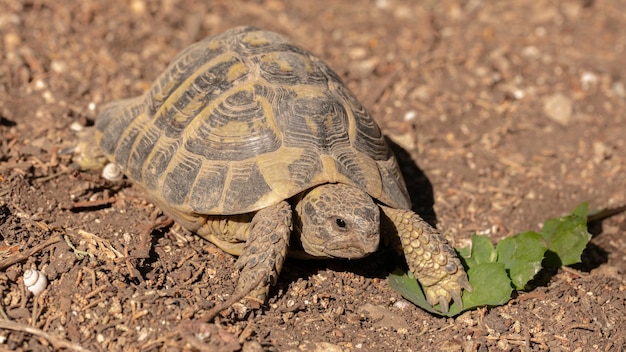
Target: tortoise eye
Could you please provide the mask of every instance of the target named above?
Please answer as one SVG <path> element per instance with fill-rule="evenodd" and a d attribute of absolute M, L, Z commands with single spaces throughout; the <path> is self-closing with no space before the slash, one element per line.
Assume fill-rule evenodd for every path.
<path fill-rule="evenodd" d="M 347 224 L 346 223 L 343 219 L 337 217 L 335 221 L 337 226 L 342 229 L 346 228 Z"/>

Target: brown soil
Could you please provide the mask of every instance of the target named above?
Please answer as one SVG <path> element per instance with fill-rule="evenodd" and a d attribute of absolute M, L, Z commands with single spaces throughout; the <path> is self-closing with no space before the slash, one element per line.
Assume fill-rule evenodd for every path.
<path fill-rule="evenodd" d="M 213 306 L 229 298 L 236 281 L 235 259 L 177 226 L 150 227 L 165 218 L 131 184 L 103 182 L 97 173 L 77 173 L 71 167 L 71 149 L 78 140 L 75 128 L 92 123 L 102 103 L 141 94 L 180 49 L 204 37 L 237 25 L 249 24 L 280 32 L 325 59 L 358 95 L 393 141 L 407 152 L 402 161 L 417 209 L 427 217 L 437 215 L 437 225 L 456 246 L 466 245 L 472 233 L 488 234 L 495 240 L 525 230 L 538 230 L 544 219 L 565 214 L 584 200 L 594 209 L 613 208 L 626 204 L 626 1 L 413 1 L 409 0 L 295 1 L 171 1 L 0 0 L 0 349 L 44 351 L 66 348 L 100 351 L 204 350 L 225 351 L 401 351 L 420 350 L 619 351 L 626 348 L 626 283 L 626 216 L 623 212 L 592 224 L 590 231 L 595 235 L 579 267 L 560 270 L 538 289 L 518 295 L 505 306 L 467 312 L 456 319 L 435 317 L 407 303 L 388 286 L 385 276 L 399 263 L 385 252 L 354 262 L 289 260 L 266 306 L 258 308 L 236 304 L 207 325 L 196 321 Z M 24 270 L 41 269 L 49 279 L 48 289 L 35 300 L 21 281 Z"/>

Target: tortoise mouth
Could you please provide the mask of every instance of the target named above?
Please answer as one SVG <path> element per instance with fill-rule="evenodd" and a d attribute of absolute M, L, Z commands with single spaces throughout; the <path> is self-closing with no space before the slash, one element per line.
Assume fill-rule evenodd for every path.
<path fill-rule="evenodd" d="M 362 243 L 356 246 L 354 243 L 347 243 L 344 241 L 338 241 L 336 242 L 332 242 L 327 245 L 324 250 L 335 257 L 340 258 L 353 259 L 357 259 L 362 258 L 376 251 L 378 247 L 378 243 L 366 244 Z"/>
<path fill-rule="evenodd" d="M 342 259 L 359 259 L 367 256 L 377 250 L 378 246 L 378 241 L 371 243 L 363 244 L 365 243 L 358 243 L 356 244 L 352 241 L 331 241 L 315 246 L 303 239 L 302 243 L 304 251 L 310 255 L 318 257 L 322 257 Z"/>

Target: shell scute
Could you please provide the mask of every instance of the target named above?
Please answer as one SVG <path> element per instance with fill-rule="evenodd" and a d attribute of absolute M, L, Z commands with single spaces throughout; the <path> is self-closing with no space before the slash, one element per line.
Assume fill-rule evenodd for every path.
<path fill-rule="evenodd" d="M 202 159 L 195 157 L 179 157 L 173 165 L 172 170 L 166 174 L 162 190 L 163 197 L 167 204 L 176 205 L 182 205 L 185 201 L 191 189 L 202 166 Z M 182 155 L 178 154 L 174 157 Z"/>
<path fill-rule="evenodd" d="M 257 155 L 277 150 L 281 146 L 281 142 L 275 130 L 268 120 L 273 112 L 265 110 L 263 105 L 251 90 L 243 89 L 229 95 L 205 116 L 197 116 L 193 124 L 187 131 L 185 149 L 196 155 L 202 156 L 210 160 L 229 160 L 233 161 L 253 158 Z"/>
<path fill-rule="evenodd" d="M 229 170 L 229 166 L 225 163 L 207 163 L 200 171 L 196 181 L 195 187 L 192 189 L 189 200 L 189 204 L 192 209 L 211 209 L 219 207 L 219 203 L 223 196 Z"/>
<path fill-rule="evenodd" d="M 153 126 L 150 126 L 151 128 L 146 129 L 133 148 L 130 153 L 126 169 L 129 176 L 136 180 L 143 180 L 143 170 L 145 158 L 150 154 L 159 138 L 160 131 Z"/>
<path fill-rule="evenodd" d="M 172 160 L 177 153 L 180 146 L 180 142 L 174 142 L 170 143 L 161 143 L 155 144 L 153 149 L 150 154 L 142 156 L 146 159 L 143 172 L 143 178 L 147 190 L 157 190 L 161 188 L 160 178 L 165 174 L 168 167 L 172 162 Z"/>

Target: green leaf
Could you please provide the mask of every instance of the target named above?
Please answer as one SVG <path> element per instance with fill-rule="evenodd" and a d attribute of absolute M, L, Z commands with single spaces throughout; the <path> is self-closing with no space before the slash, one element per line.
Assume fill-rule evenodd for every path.
<path fill-rule="evenodd" d="M 458 255 L 464 259 L 465 261 L 469 258 L 471 257 L 471 246 L 469 247 L 455 248 L 456 251 Z"/>
<path fill-rule="evenodd" d="M 591 237 L 587 230 L 587 226 L 588 204 L 585 202 L 580 205 L 569 215 L 558 218 L 548 219 L 544 224 L 541 234 L 546 242 L 547 248 L 557 256 L 551 256 L 552 260 L 547 263 L 551 266 L 556 267 L 578 263 L 581 261 L 581 255 Z"/>
<path fill-rule="evenodd" d="M 469 268 L 468 273 L 469 280 L 474 290 L 471 292 L 464 291 L 462 298 L 464 307 L 464 310 L 482 306 L 495 306 L 504 304 L 510 300 L 513 289 L 511 282 L 506 272 L 504 264 L 500 263 L 481 263 Z"/>
<path fill-rule="evenodd" d="M 388 280 L 391 288 L 400 293 L 403 297 L 425 310 L 434 314 L 451 317 L 457 315 L 463 311 L 482 306 L 495 306 L 505 304 L 510 299 L 513 289 L 505 268 L 503 263 L 481 263 L 471 267 L 468 271 L 468 276 L 471 284 L 474 289 L 472 293 L 465 291 L 462 297 L 463 303 L 462 311 L 459 306 L 453 303 L 450 307 L 448 312 L 444 313 L 429 304 L 426 299 L 422 289 L 418 282 L 412 274 L 406 273 L 399 269 L 397 269 L 389 275 Z"/>
<path fill-rule="evenodd" d="M 474 290 L 473 292 L 463 291 L 463 311 L 481 306 L 493 306 L 505 304 L 510 298 L 514 288 L 521 289 L 542 269 L 542 264 L 555 266 L 570 265 L 579 262 L 582 252 L 590 239 L 586 224 L 589 211 L 587 203 L 582 203 L 568 216 L 547 220 L 541 233 L 526 232 L 504 239 L 494 248 L 489 237 L 476 235 L 472 235 L 472 245 L 468 248 L 457 249 L 459 256 L 466 266 L 469 280 Z M 397 270 L 389 276 L 390 286 L 416 305 L 434 314 L 449 316 L 457 315 L 462 311 L 459 306 L 452 304 L 448 313 L 443 313 L 428 303 L 421 287 L 413 275 Z"/>
<path fill-rule="evenodd" d="M 584 218 L 586 219 L 589 214 L 589 209 L 588 202 L 584 202 L 580 204 L 573 210 L 572 214 L 582 218 Z"/>
<path fill-rule="evenodd" d="M 390 286 L 408 300 L 425 310 L 437 315 L 454 316 L 462 311 L 485 305 L 502 304 L 510 299 L 512 287 L 503 264 L 495 263 L 497 259 L 497 253 L 488 236 L 472 235 L 472 245 L 468 248 L 463 248 L 458 250 L 459 255 L 463 258 L 468 268 L 468 277 L 474 289 L 473 293 L 464 292 L 462 297 L 463 301 L 463 309 L 452 302 L 447 313 L 440 312 L 438 305 L 434 307 L 429 304 L 418 281 L 411 273 L 405 273 L 398 269 L 388 276 Z"/>
<path fill-rule="evenodd" d="M 496 261 L 497 257 L 497 253 L 493 246 L 489 237 L 474 234 L 472 237 L 472 244 L 468 251 L 464 249 L 459 251 L 465 260 L 466 264 L 470 267 L 482 263 L 491 263 Z"/>
<path fill-rule="evenodd" d="M 502 263 L 508 271 L 512 282 L 517 290 L 523 290 L 528 282 L 542 269 L 542 261 L 547 248 L 542 236 L 535 232 L 525 232 L 503 239 L 497 244 L 496 249 L 498 256 L 498 262 Z"/>
<path fill-rule="evenodd" d="M 398 268 L 388 276 L 388 280 L 390 287 L 398 292 L 406 299 L 423 309 L 431 313 L 450 317 L 459 314 L 460 310 L 458 306 L 452 304 L 448 313 L 444 313 L 436 309 L 428 303 L 421 287 L 415 277 L 411 273 L 407 273 Z"/>

